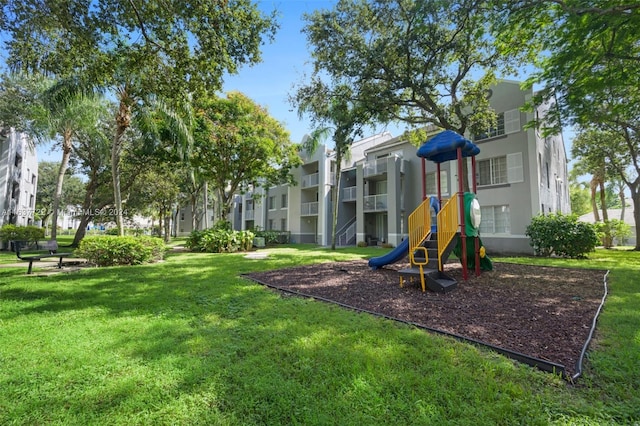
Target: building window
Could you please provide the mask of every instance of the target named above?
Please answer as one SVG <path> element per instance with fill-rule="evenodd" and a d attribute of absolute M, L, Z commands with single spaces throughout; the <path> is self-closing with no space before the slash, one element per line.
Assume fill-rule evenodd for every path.
<path fill-rule="evenodd" d="M 510 209 L 509 205 L 499 205 L 497 206 L 485 206 L 481 207 L 481 216 L 482 218 L 480 228 L 480 234 L 510 234 Z"/>
<path fill-rule="evenodd" d="M 184 211 L 181 211 L 180 214 L 180 220 L 183 221 L 185 220 L 185 215 Z"/>
<path fill-rule="evenodd" d="M 287 224 L 287 220 L 286 218 L 282 218 L 281 221 L 281 229 L 282 231 L 286 231 Z"/>
<path fill-rule="evenodd" d="M 31 181 L 32 185 L 36 185 L 36 175 L 34 174 L 32 174 Z"/>
<path fill-rule="evenodd" d="M 513 110 L 510 110 L 497 114 L 496 126 L 491 128 L 486 132 L 474 135 L 474 140 L 477 141 L 483 140 L 495 137 L 520 131 L 520 112 L 517 108 Z"/>
<path fill-rule="evenodd" d="M 281 199 L 281 208 L 284 209 L 288 207 L 288 194 L 282 194 Z"/>
<path fill-rule="evenodd" d="M 276 201 L 276 197 L 274 196 L 270 196 L 268 199 L 268 209 L 271 210 L 275 210 Z"/>
<path fill-rule="evenodd" d="M 274 221 L 273 219 L 269 219 L 268 224 L 268 230 L 274 230 Z"/>
<path fill-rule="evenodd" d="M 478 134 L 474 136 L 474 140 L 477 141 L 491 138 L 505 134 L 504 121 L 504 113 L 499 113 L 497 119 L 496 126 L 489 129 L 485 132 Z"/>
<path fill-rule="evenodd" d="M 545 162 L 546 178 L 547 188 L 550 188 L 550 178 L 549 163 L 547 162 Z"/>
<path fill-rule="evenodd" d="M 29 197 L 29 207 L 32 208 L 34 207 L 34 196 L 32 193 Z"/>
<path fill-rule="evenodd" d="M 508 183 L 507 164 L 507 157 L 505 156 L 477 161 L 478 177 L 478 185 L 481 186 L 504 184 Z"/>
<path fill-rule="evenodd" d="M 426 194 L 429 195 L 437 196 L 437 185 L 436 172 L 426 173 Z M 441 195 L 448 195 L 448 190 L 447 171 L 440 171 L 440 181 Z"/>

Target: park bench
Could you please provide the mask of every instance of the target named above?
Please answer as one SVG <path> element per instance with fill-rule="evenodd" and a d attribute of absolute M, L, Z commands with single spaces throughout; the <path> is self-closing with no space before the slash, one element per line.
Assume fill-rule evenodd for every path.
<path fill-rule="evenodd" d="M 15 251 L 17 257 L 21 260 L 29 263 L 27 274 L 31 274 L 32 270 L 33 262 L 48 258 L 58 258 L 57 268 L 62 268 L 63 258 L 73 257 L 73 252 L 58 252 L 58 244 L 56 240 L 49 240 L 47 241 L 38 241 L 34 242 L 24 241 L 12 241 L 11 244 L 12 250 Z"/>

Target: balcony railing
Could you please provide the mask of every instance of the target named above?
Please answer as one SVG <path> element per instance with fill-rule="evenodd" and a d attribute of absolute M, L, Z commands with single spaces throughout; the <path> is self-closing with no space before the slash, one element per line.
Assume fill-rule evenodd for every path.
<path fill-rule="evenodd" d="M 356 186 L 352 186 L 354 187 L 348 187 L 343 189 L 343 195 L 342 200 L 345 201 L 355 201 L 356 199 Z"/>
<path fill-rule="evenodd" d="M 308 203 L 302 203 L 301 206 L 301 216 L 307 216 L 318 215 L 318 202 L 310 202 Z"/>
<path fill-rule="evenodd" d="M 302 188 L 317 186 L 319 185 L 319 174 L 317 173 L 316 173 L 308 175 L 302 176 Z"/>
<path fill-rule="evenodd" d="M 15 182 L 20 182 L 22 171 L 21 169 L 16 168 L 12 173 L 12 180 Z"/>
<path fill-rule="evenodd" d="M 387 158 L 384 158 L 364 163 L 363 169 L 364 177 L 379 175 L 383 174 L 387 172 Z"/>
<path fill-rule="evenodd" d="M 388 210 L 387 194 L 377 194 L 379 195 L 364 196 L 364 212 L 379 211 L 384 211 Z"/>
<path fill-rule="evenodd" d="M 246 210 L 245 213 L 245 220 L 254 220 L 255 214 L 255 210 Z"/>

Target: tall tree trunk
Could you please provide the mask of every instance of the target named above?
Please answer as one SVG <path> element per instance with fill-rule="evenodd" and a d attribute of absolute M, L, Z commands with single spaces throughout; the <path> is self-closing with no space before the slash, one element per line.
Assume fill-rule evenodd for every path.
<path fill-rule="evenodd" d="M 191 230 L 194 231 L 196 230 L 196 226 L 197 202 L 197 198 L 196 194 L 192 193 L 191 195 L 190 193 L 191 214 Z"/>
<path fill-rule="evenodd" d="M 604 229 L 603 246 L 606 248 L 611 248 L 613 245 L 613 239 L 611 235 L 611 229 L 609 223 L 607 207 L 606 202 L 606 191 L 605 186 L 603 180 L 599 180 L 598 184 L 599 188 L 600 201 L 602 212 L 602 218 L 604 225 L 605 223 Z"/>
<path fill-rule="evenodd" d="M 599 211 L 597 205 L 597 199 L 596 195 L 598 186 L 598 182 L 596 178 L 594 177 L 593 177 L 590 182 L 591 203 L 594 216 L 594 221 L 596 222 L 600 222 L 600 218 Z"/>
<path fill-rule="evenodd" d="M 164 238 L 165 243 L 167 243 L 171 241 L 171 235 L 170 231 L 171 225 L 171 218 L 170 209 L 165 209 Z"/>
<path fill-rule="evenodd" d="M 467 158 L 463 158 L 462 160 L 463 168 L 463 176 L 461 177 L 463 185 L 463 192 L 470 192 L 470 186 L 468 176 L 469 178 L 468 163 Z"/>
<path fill-rule="evenodd" d="M 625 199 L 624 186 L 621 185 L 619 191 L 619 196 L 621 203 L 621 208 L 620 221 L 624 221 L 625 216 L 626 204 Z"/>
<path fill-rule="evenodd" d="M 602 216 L 603 222 L 608 222 L 608 214 L 606 200 L 606 190 L 605 186 L 604 181 L 601 180 L 599 183 L 599 188 L 600 200 L 602 211 Z"/>
<path fill-rule="evenodd" d="M 640 183 L 636 178 L 636 183 L 632 186 L 630 185 L 631 192 L 631 196 L 634 208 L 634 218 L 635 222 L 636 242 L 634 250 L 640 251 Z"/>
<path fill-rule="evenodd" d="M 90 178 L 85 190 L 85 196 L 83 202 L 82 208 L 83 214 L 80 219 L 80 223 L 78 228 L 76 231 L 72 245 L 73 247 L 77 247 L 86 234 L 86 228 L 91 219 L 91 216 L 85 213 L 90 211 L 93 204 L 93 199 L 98 186 L 96 173 L 93 173 Z"/>
<path fill-rule="evenodd" d="M 130 126 L 131 120 L 131 106 L 127 103 L 130 99 L 126 86 L 119 90 L 119 106 L 116 118 L 116 131 L 114 137 L 111 153 L 111 161 L 114 196 L 114 206 L 116 217 L 116 222 L 119 236 L 124 236 L 124 219 L 123 217 L 120 178 L 120 160 L 124 135 L 126 131 Z"/>
<path fill-rule="evenodd" d="M 51 239 L 55 240 L 57 236 L 57 229 L 58 215 L 60 207 L 60 201 L 62 196 L 62 192 L 64 177 L 67 170 L 72 148 L 72 136 L 71 131 L 67 129 L 63 135 L 63 154 L 57 177 L 56 188 L 53 200 Z"/>
<path fill-rule="evenodd" d="M 208 184 L 205 180 L 204 187 L 204 196 L 203 200 L 204 208 L 204 229 L 205 229 L 209 228 L 208 213 Z"/>

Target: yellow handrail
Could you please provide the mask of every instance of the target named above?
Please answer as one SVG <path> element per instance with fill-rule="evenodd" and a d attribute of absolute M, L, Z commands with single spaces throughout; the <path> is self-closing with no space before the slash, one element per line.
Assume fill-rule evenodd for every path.
<path fill-rule="evenodd" d="M 409 241 L 409 257 L 412 264 L 415 264 L 413 257 L 413 254 L 416 248 L 421 244 L 431 231 L 431 222 L 430 199 L 426 198 L 409 216 L 408 219 Z M 429 259 L 425 259 L 426 262 Z"/>
<path fill-rule="evenodd" d="M 455 236 L 458 231 L 459 224 L 458 209 L 458 194 L 454 194 L 441 209 L 437 216 L 438 242 L 438 258 L 439 270 L 442 271 L 442 254 L 450 242 Z"/>

